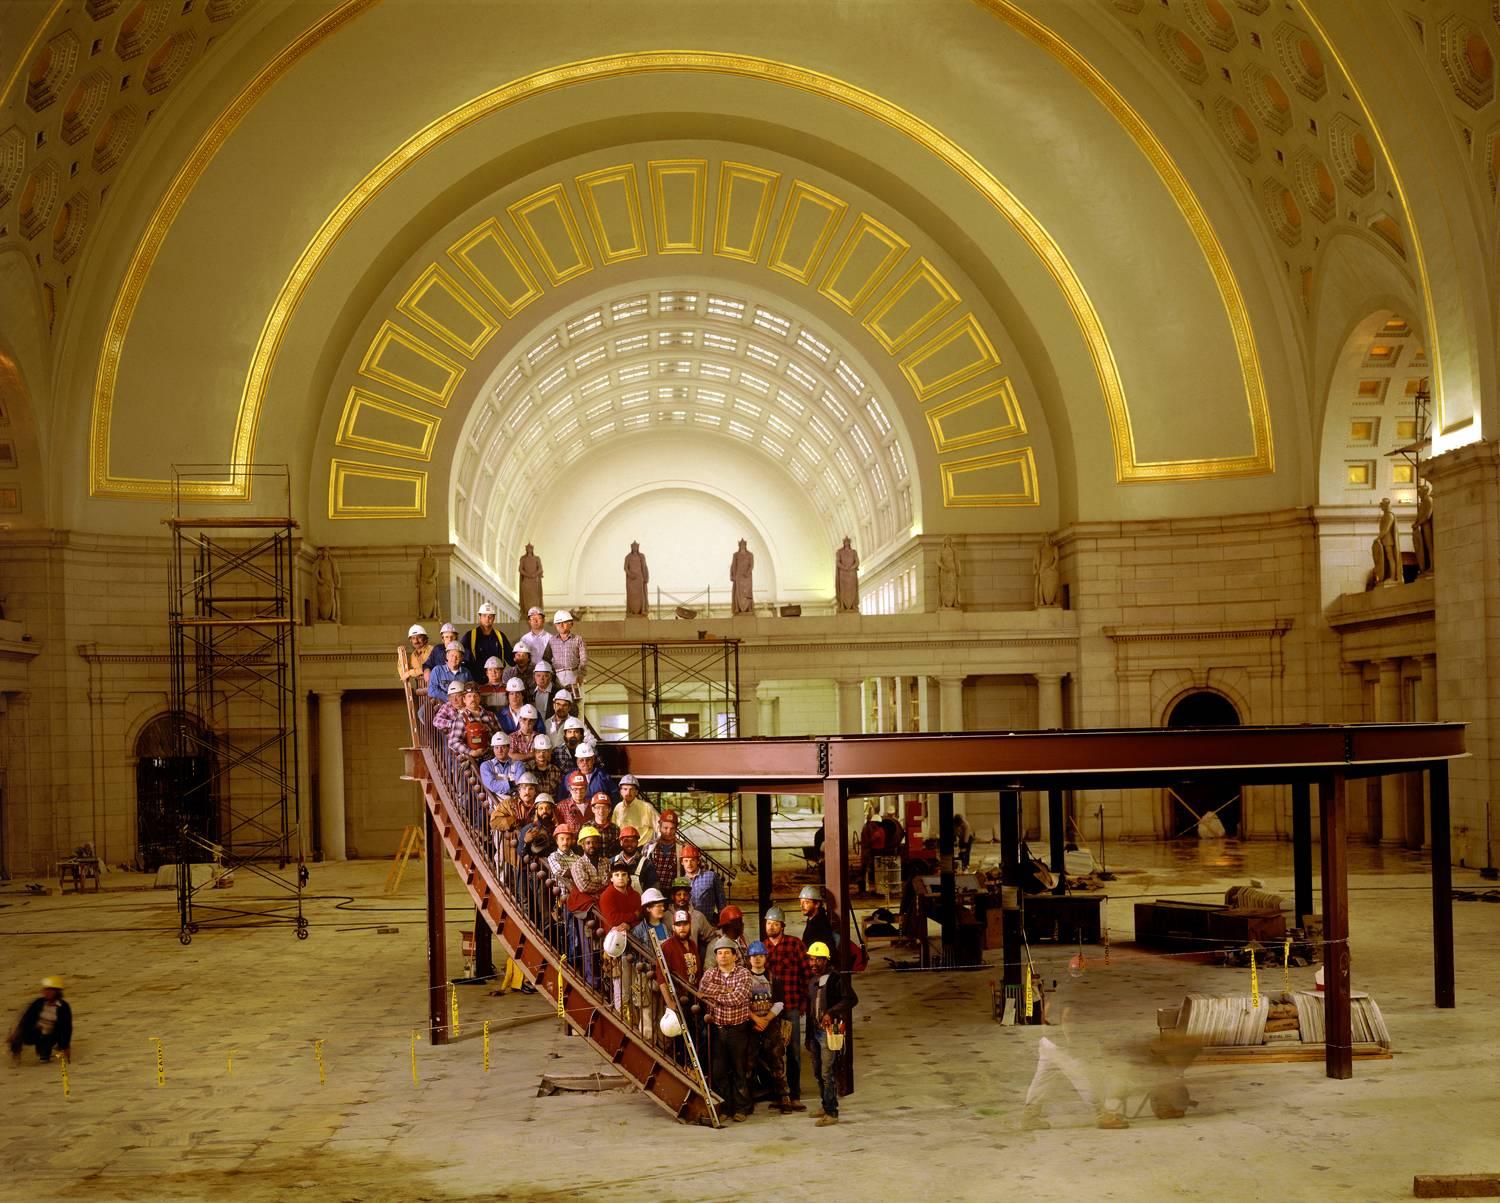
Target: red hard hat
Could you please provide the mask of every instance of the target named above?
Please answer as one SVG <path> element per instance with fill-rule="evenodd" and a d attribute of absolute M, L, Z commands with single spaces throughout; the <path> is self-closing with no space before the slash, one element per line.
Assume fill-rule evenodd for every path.
<path fill-rule="evenodd" d="M 578 784 L 586 785 L 588 781 L 588 777 L 580 771 L 575 770 L 567 776 L 567 783 L 569 787 Z"/>
<path fill-rule="evenodd" d="M 685 844 L 682 849 L 679 855 L 681 859 L 697 859 L 701 857 L 699 851 L 693 844 Z"/>
<path fill-rule="evenodd" d="M 678 816 L 674 810 L 665 810 L 660 813 L 659 819 L 662 820 L 669 818 L 675 822 L 678 820 Z"/>
<path fill-rule="evenodd" d="M 619 834 L 622 839 L 627 835 L 639 837 L 639 831 L 633 826 L 627 826 L 621 828 Z"/>
<path fill-rule="evenodd" d="M 590 800 L 591 804 L 602 803 L 608 805 L 612 802 L 607 792 L 601 790 L 595 793 Z"/>
<path fill-rule="evenodd" d="M 578 828 L 575 824 L 569 822 L 565 822 L 558 825 L 555 829 L 554 834 L 559 834 L 566 833 L 577 836 Z"/>
<path fill-rule="evenodd" d="M 731 904 L 724 907 L 719 913 L 719 920 L 721 925 L 725 923 L 738 919 L 743 919 L 743 911 L 737 906 Z"/>

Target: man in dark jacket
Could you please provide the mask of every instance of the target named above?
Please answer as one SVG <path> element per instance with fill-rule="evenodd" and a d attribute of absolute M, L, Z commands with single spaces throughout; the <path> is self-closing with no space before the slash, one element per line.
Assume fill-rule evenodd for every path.
<path fill-rule="evenodd" d="M 820 941 L 836 950 L 839 942 L 826 906 L 822 889 L 816 885 L 806 885 L 799 893 L 799 904 L 804 917 L 804 928 L 800 938 L 808 946 Z"/>
<path fill-rule="evenodd" d="M 36 1047 L 38 1059 L 43 1062 L 49 1061 L 54 1051 L 67 1055 L 70 1048 L 72 1027 L 71 1010 L 68 1003 L 63 999 L 63 981 L 60 977 L 51 976 L 41 979 L 42 995 L 30 1004 L 9 1036 L 9 1045 L 12 1058 L 18 1061 L 23 1047 L 29 1045 Z"/>
<path fill-rule="evenodd" d="M 823 1110 L 817 1116 L 817 1126 L 826 1126 L 838 1123 L 838 1089 L 839 1065 L 843 1056 L 852 1009 L 858 1000 L 847 975 L 832 969 L 830 965 L 831 954 L 827 943 L 819 941 L 809 945 L 808 956 L 813 972 L 808 991 L 806 1048 L 812 1053 L 814 1071 L 820 1085 Z"/>
<path fill-rule="evenodd" d="M 496 657 L 502 665 L 510 664 L 511 656 L 510 640 L 495 626 L 497 610 L 491 603 L 485 602 L 479 607 L 477 625 L 462 636 L 460 642 L 471 669 L 483 666 L 489 658 Z"/>

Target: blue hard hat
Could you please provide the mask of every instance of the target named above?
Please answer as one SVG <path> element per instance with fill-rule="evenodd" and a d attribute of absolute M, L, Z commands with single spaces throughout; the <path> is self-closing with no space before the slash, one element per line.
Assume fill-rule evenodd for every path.
<path fill-rule="evenodd" d="M 758 940 L 751 943 L 747 951 L 747 956 L 768 955 L 766 947 L 761 941 Z"/>

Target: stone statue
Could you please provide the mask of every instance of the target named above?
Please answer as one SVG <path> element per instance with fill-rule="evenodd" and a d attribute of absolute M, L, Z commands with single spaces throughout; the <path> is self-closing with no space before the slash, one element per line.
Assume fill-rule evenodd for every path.
<path fill-rule="evenodd" d="M 753 553 L 749 551 L 746 540 L 742 538 L 739 542 L 738 549 L 732 558 L 730 568 L 732 607 L 732 614 L 754 614 L 753 587 L 753 576 L 754 558 Z"/>
<path fill-rule="evenodd" d="M 1034 605 L 1037 609 L 1058 607 L 1061 603 L 1060 554 L 1051 534 L 1047 532 L 1034 554 Z"/>
<path fill-rule="evenodd" d="M 426 547 L 418 564 L 417 573 L 417 616 L 419 620 L 434 620 L 441 618 L 438 595 L 439 574 L 438 563 L 430 547 Z"/>
<path fill-rule="evenodd" d="M 327 547 L 321 547 L 318 552 L 315 563 L 315 609 L 317 621 L 337 623 L 341 621 L 339 591 L 341 574 Z"/>
<path fill-rule="evenodd" d="M 542 588 L 543 568 L 540 559 L 535 555 L 533 545 L 528 543 L 518 565 L 519 577 L 518 599 L 521 615 L 526 615 L 532 607 L 542 608 L 543 594 Z"/>
<path fill-rule="evenodd" d="M 1435 563 L 1433 533 L 1433 507 L 1430 482 L 1424 480 L 1419 483 L 1417 509 L 1412 526 L 1413 547 L 1416 557 L 1419 575 L 1431 572 Z"/>
<path fill-rule="evenodd" d="M 951 536 L 944 536 L 938 560 L 938 582 L 939 608 L 957 610 L 961 609 L 960 592 L 961 567 L 958 555 Z"/>
<path fill-rule="evenodd" d="M 850 536 L 844 536 L 842 547 L 835 552 L 835 578 L 837 611 L 843 613 L 859 613 L 858 571 L 860 564 L 858 553 L 853 547 Z"/>
<path fill-rule="evenodd" d="M 1396 519 L 1391 509 L 1390 498 L 1383 498 L 1380 503 L 1379 531 L 1371 546 L 1374 569 L 1374 585 L 1395 585 L 1401 582 L 1401 564 L 1398 544 Z"/>
<path fill-rule="evenodd" d="M 630 553 L 625 557 L 623 565 L 626 579 L 625 608 L 628 615 L 643 616 L 647 614 L 648 604 L 647 588 L 649 581 L 649 568 L 644 554 L 640 551 L 638 542 L 632 541 Z"/>

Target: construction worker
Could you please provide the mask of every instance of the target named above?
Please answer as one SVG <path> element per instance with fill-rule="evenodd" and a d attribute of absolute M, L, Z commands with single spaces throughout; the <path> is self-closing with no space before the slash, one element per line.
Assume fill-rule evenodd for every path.
<path fill-rule="evenodd" d="M 466 632 L 460 641 L 469 663 L 475 665 L 485 664 L 490 657 L 497 657 L 502 665 L 508 663 L 511 657 L 511 641 L 495 626 L 496 609 L 493 604 L 486 602 L 479 606 L 477 625 Z"/>
<path fill-rule="evenodd" d="M 632 774 L 627 773 L 618 780 L 619 802 L 613 814 L 613 822 L 622 829 L 627 826 L 635 827 L 643 843 L 648 844 L 655 839 L 659 813 L 650 802 L 640 796 L 638 779 Z"/>
<path fill-rule="evenodd" d="M 9 1049 L 14 1062 L 19 1063 L 22 1048 L 29 1045 L 35 1047 L 39 1062 L 48 1062 L 55 1051 L 66 1058 L 70 1049 L 72 1030 L 71 1008 L 63 998 L 64 980 L 56 976 L 46 976 L 40 982 L 42 994 L 30 1003 L 8 1036 Z"/>
<path fill-rule="evenodd" d="M 704 866 L 698 849 L 693 844 L 686 844 L 681 848 L 680 859 L 682 874 L 691 883 L 692 905 L 703 912 L 714 925 L 720 926 L 720 912 L 726 902 L 723 887 L 718 875 L 712 868 Z"/>
<path fill-rule="evenodd" d="M 667 907 L 667 901 L 660 890 L 653 887 L 645 890 L 642 894 L 642 902 L 644 914 L 640 922 L 636 924 L 631 933 L 639 942 L 647 947 L 651 947 L 651 934 L 655 935 L 660 942 L 668 939 L 671 933 L 669 927 L 664 918 Z"/>
<path fill-rule="evenodd" d="M 803 940 L 785 933 L 785 914 L 779 906 L 772 906 L 764 913 L 765 943 L 768 955 L 767 971 L 772 983 L 774 999 L 786 1003 L 781 1019 L 789 1025 L 786 1043 L 786 1076 L 790 1098 L 796 1104 L 801 1098 L 801 1074 L 802 1024 L 811 970 Z"/>
<path fill-rule="evenodd" d="M 748 967 L 751 975 L 749 1056 L 748 1060 L 752 1091 L 757 1070 L 763 1073 L 771 1086 L 778 1101 L 775 1105 L 783 1114 L 806 1110 L 805 1106 L 791 1098 L 786 1072 L 787 1054 L 786 1045 L 791 1025 L 785 1017 L 786 1001 L 776 997 L 776 986 L 770 977 L 767 948 L 761 941 L 754 941 L 748 948 Z"/>
<path fill-rule="evenodd" d="M 703 914 L 691 906 L 691 885 L 686 878 L 679 877 L 671 881 L 670 908 L 673 912 L 686 911 L 690 916 L 692 936 L 701 953 L 716 933 L 713 926 Z"/>
<path fill-rule="evenodd" d="M 740 949 L 733 940 L 722 937 L 712 947 L 714 963 L 703 970 L 697 989 L 707 1008 L 707 1018 L 712 1030 L 712 1088 L 724 1099 L 724 1116 L 735 1122 L 742 1122 L 749 1117 L 752 1106 L 748 1085 L 750 974 L 740 962 Z"/>
<path fill-rule="evenodd" d="M 838 1066 L 843 1056 L 848 1025 L 858 999 L 846 975 L 830 967 L 831 951 L 827 943 L 818 940 L 807 947 L 812 973 L 807 1005 L 808 1028 L 806 1046 L 812 1055 L 815 1074 L 819 1082 L 823 1109 L 815 1115 L 819 1127 L 837 1124 L 839 1117 L 838 1086 Z"/>
<path fill-rule="evenodd" d="M 804 917 L 804 926 L 801 938 L 804 944 L 810 945 L 820 941 L 826 944 L 832 949 L 838 949 L 838 940 L 826 908 L 822 888 L 816 885 L 806 885 L 799 892 L 799 904 Z"/>

